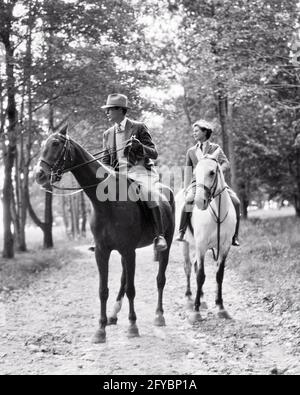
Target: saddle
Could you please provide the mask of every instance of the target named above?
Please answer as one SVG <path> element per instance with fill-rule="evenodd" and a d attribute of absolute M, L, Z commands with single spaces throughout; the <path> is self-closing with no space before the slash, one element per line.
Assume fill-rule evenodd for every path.
<path fill-rule="evenodd" d="M 126 192 L 128 197 L 128 193 L 129 189 L 130 189 L 130 193 L 132 200 L 138 204 L 142 211 L 144 216 L 148 219 L 152 218 L 151 217 L 151 211 L 146 202 L 140 199 L 140 187 L 136 181 L 128 177 L 126 177 L 116 172 L 115 175 L 118 185 L 120 185 L 120 179 L 123 178 L 122 182 L 124 186 L 126 185 L 127 190 Z M 116 204 L 119 205 L 123 203 L 125 205 L 126 201 L 119 200 L 120 196 L 120 192 L 117 188 L 117 195 Z M 134 183 L 135 188 L 130 188 Z"/>

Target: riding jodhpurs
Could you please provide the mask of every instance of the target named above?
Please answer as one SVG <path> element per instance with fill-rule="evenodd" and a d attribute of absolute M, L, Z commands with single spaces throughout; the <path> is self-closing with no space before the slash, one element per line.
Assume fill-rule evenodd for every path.
<path fill-rule="evenodd" d="M 156 237 L 155 242 L 155 249 L 162 251 L 166 249 L 167 245 L 166 241 L 164 237 L 164 233 L 163 222 L 159 204 L 160 197 L 159 188 L 159 176 L 154 168 L 148 169 L 141 165 L 130 167 L 128 173 L 128 177 L 133 180 L 137 185 L 139 199 L 144 202 L 150 210 L 153 218 L 155 234 Z M 133 183 L 130 188 L 136 189 Z"/>

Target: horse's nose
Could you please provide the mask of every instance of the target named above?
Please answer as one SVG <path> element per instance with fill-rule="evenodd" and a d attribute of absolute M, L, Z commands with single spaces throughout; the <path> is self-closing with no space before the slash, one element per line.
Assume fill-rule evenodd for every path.
<path fill-rule="evenodd" d="M 202 194 L 202 196 L 198 194 L 196 194 L 195 201 L 195 203 L 197 207 L 199 210 L 203 210 L 207 209 L 208 205 L 208 199 L 204 196 Z"/>
<path fill-rule="evenodd" d="M 47 176 L 44 170 L 40 166 L 36 168 L 35 173 L 35 178 L 37 183 L 41 185 L 43 185 L 46 181 L 47 183 Z"/>
<path fill-rule="evenodd" d="M 195 202 L 196 205 L 199 210 L 203 210 L 204 209 L 205 201 L 203 198 L 196 197 Z"/>

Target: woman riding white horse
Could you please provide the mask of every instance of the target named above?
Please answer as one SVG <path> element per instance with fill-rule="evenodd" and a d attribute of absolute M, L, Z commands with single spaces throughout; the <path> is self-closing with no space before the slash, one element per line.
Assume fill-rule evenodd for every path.
<path fill-rule="evenodd" d="M 212 154 L 218 152 L 217 160 L 221 166 L 222 170 L 225 174 L 230 167 L 228 159 L 219 145 L 211 142 L 209 140 L 214 129 L 213 125 L 211 123 L 204 120 L 199 120 L 193 124 L 193 135 L 196 141 L 196 145 L 189 149 L 186 156 L 186 162 L 184 180 L 184 187 L 186 199 L 186 204 L 183 209 L 179 229 L 179 235 L 177 238 L 178 241 L 184 241 L 184 236 L 192 213 L 196 189 L 195 178 L 193 175 L 194 170 L 202 157 L 208 154 Z M 232 241 L 232 245 L 239 246 L 239 236 L 240 214 L 241 210 L 240 207 L 241 203 L 235 192 L 227 186 L 228 192 L 233 203 L 236 213 L 236 226 L 234 235 Z"/>
<path fill-rule="evenodd" d="M 201 320 L 200 309 L 203 285 L 205 281 L 205 276 L 204 263 L 206 252 L 211 248 L 214 253 L 214 258 L 217 262 L 217 271 L 216 275 L 217 285 L 217 289 L 215 302 L 219 309 L 218 315 L 223 318 L 229 318 L 229 316 L 224 308 L 222 294 L 222 288 L 225 266 L 225 262 L 231 246 L 236 224 L 236 216 L 234 206 L 230 197 L 221 167 L 218 162 L 219 150 L 210 155 L 204 155 L 199 161 L 194 171 L 194 183 L 195 187 L 194 202 L 192 214 L 184 245 L 185 270 L 187 281 L 187 286 L 186 295 L 190 302 L 191 292 L 190 281 L 192 264 L 190 257 L 190 247 L 194 247 L 195 251 L 196 265 L 197 291 L 194 303 L 194 311 L 190 317 L 190 321 L 193 323 Z M 185 198 L 182 192 L 177 195 L 176 203 L 180 206 L 185 206 Z"/>

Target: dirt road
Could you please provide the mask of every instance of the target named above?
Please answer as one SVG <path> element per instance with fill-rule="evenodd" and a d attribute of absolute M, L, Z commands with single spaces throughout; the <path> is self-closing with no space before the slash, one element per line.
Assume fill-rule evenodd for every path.
<path fill-rule="evenodd" d="M 251 284 L 241 282 L 230 268 L 230 260 L 234 258 L 234 251 L 230 256 L 224 282 L 224 304 L 233 319 L 224 321 L 217 318 L 214 306 L 215 274 L 212 260 L 207 258 L 207 276 L 204 288 L 208 310 L 202 312 L 203 321 L 195 327 L 189 324 L 185 307 L 185 280 L 180 247 L 174 243 L 167 273 L 167 282 L 165 290 L 165 315 L 167 326 L 162 328 L 153 327 L 153 322 L 157 296 L 156 289 L 156 276 L 157 264 L 152 261 L 152 248 L 139 250 L 136 277 L 136 309 L 140 338 L 127 339 L 128 316 L 128 302 L 124 302 L 117 326 L 107 327 L 107 344 L 93 345 L 91 340 L 96 329 L 99 316 L 98 283 L 98 274 L 93 254 L 88 252 L 86 246 L 78 247 L 84 256 L 61 268 L 45 271 L 39 279 L 28 288 L 0 296 L 0 374 L 175 374 L 300 374 L 300 317 L 287 313 L 283 315 L 271 310 L 267 296 L 253 288 Z M 119 284 L 121 267 L 119 255 L 114 252 L 110 265 L 110 292 L 109 307 L 113 306 Z"/>

